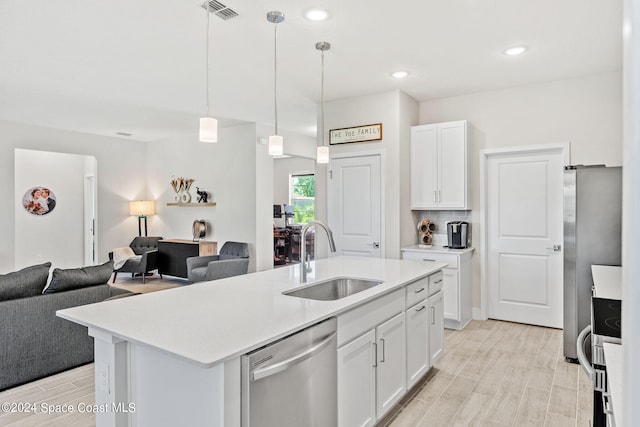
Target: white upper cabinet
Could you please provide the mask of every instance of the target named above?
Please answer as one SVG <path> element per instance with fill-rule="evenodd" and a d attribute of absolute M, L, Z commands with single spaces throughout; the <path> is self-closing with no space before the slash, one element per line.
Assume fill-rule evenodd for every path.
<path fill-rule="evenodd" d="M 471 192 L 469 180 L 470 175 L 469 148 L 470 147 L 466 121 L 449 122 L 411 127 L 411 209 L 420 210 L 436 210 L 440 209 L 455 210 L 471 210 Z"/>

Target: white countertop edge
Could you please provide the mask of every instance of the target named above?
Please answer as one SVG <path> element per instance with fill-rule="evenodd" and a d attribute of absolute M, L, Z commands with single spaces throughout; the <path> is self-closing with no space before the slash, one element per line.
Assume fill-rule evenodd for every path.
<path fill-rule="evenodd" d="M 595 289 L 595 293 L 594 296 L 599 298 L 621 300 L 622 298 L 622 266 L 595 265 L 591 265 L 592 276 Z"/>
<path fill-rule="evenodd" d="M 434 245 L 430 247 L 422 247 L 419 245 L 413 245 L 411 246 L 403 247 L 400 251 L 419 252 L 429 252 L 433 253 L 454 254 L 463 254 L 475 251 L 473 247 L 461 249 L 452 249 L 447 247 Z"/>
<path fill-rule="evenodd" d="M 56 315 L 62 318 L 102 332 L 122 340 L 152 348 L 166 354 L 209 368 L 247 353 L 329 318 L 334 317 L 401 288 L 414 281 L 428 276 L 445 267 L 446 263 L 433 262 L 429 269 L 416 276 L 390 284 L 386 283 L 339 300 L 333 301 L 312 301 L 317 304 L 335 305 L 337 301 L 341 307 L 327 310 L 316 316 L 308 318 L 303 322 L 297 322 L 285 328 L 280 329 L 277 333 L 266 336 L 256 342 L 221 351 L 224 355 L 219 354 L 209 358 L 202 358 L 182 352 L 172 351 L 160 345 L 155 345 L 131 334 L 121 333 L 100 326 L 85 319 L 81 316 L 75 315 L 76 307 L 57 311 Z M 107 303 L 116 305 L 122 301 L 132 301 L 145 295 L 141 295 L 133 298 L 118 299 L 90 305 L 106 304 Z M 343 274 L 324 277 L 320 277 L 305 284 L 305 286 L 334 277 L 345 276 Z M 158 291 L 158 293 L 166 293 L 179 288 Z M 189 286 L 201 285 L 208 282 L 200 282 Z M 353 275 L 352 277 L 365 277 L 362 275 Z M 295 283 L 294 287 L 299 287 L 300 283 Z M 252 276 L 246 275 L 237 278 Z M 285 298 L 297 298 L 288 296 Z M 305 300 L 309 303 L 313 300 Z"/>

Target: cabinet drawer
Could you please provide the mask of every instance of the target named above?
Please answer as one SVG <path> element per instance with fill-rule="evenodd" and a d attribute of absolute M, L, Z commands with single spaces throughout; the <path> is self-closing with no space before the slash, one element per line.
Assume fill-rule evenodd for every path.
<path fill-rule="evenodd" d="M 429 280 L 430 276 L 429 277 L 420 279 L 406 286 L 406 308 L 410 307 L 429 296 Z"/>
<path fill-rule="evenodd" d="M 443 289 L 444 283 L 444 275 L 442 270 L 437 273 L 433 274 L 428 277 L 429 281 L 428 294 L 429 296 L 433 295 L 439 291 Z"/>
<path fill-rule="evenodd" d="M 338 316 L 338 347 L 389 319 L 401 312 L 405 311 L 405 290 L 402 288 L 358 307 Z"/>
<path fill-rule="evenodd" d="M 419 258 L 425 261 L 433 261 L 446 263 L 448 264 L 447 268 L 458 268 L 458 255 L 454 254 L 450 254 L 432 253 L 426 252 Z"/>

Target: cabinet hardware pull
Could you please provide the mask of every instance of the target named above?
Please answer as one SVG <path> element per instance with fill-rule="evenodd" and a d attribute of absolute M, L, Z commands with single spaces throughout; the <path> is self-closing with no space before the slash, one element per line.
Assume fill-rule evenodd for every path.
<path fill-rule="evenodd" d="M 442 191 L 438 190 L 438 203 L 440 203 L 441 199 L 441 192 Z"/>
<path fill-rule="evenodd" d="M 373 342 L 375 343 L 372 343 L 373 357 L 373 367 L 377 367 L 377 343 Z"/>
<path fill-rule="evenodd" d="M 419 312 L 425 309 L 427 307 L 423 305 L 423 306 L 418 309 L 416 309 L 416 312 Z"/>
<path fill-rule="evenodd" d="M 432 319 L 431 324 L 434 325 L 435 325 L 435 307 L 431 307 L 431 314 Z"/>
<path fill-rule="evenodd" d="M 434 282 L 436 284 L 442 282 L 443 279 L 440 279 Z"/>
<path fill-rule="evenodd" d="M 421 288 L 417 290 L 413 291 L 416 293 L 419 293 L 425 290 L 424 286 L 423 288 Z"/>
<path fill-rule="evenodd" d="M 382 360 L 381 358 L 380 362 L 385 362 L 385 341 L 384 339 L 380 339 L 380 340 L 382 344 Z"/>
<path fill-rule="evenodd" d="M 423 259 L 423 261 L 431 261 L 435 262 L 437 260 L 433 259 Z"/>
<path fill-rule="evenodd" d="M 434 192 L 433 202 L 436 203 L 437 201 L 437 192 L 435 189 L 434 191 L 433 194 Z"/>

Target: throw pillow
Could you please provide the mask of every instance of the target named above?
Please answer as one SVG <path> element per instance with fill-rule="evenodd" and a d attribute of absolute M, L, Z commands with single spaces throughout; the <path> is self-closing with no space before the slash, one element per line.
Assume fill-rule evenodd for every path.
<path fill-rule="evenodd" d="M 44 294 L 67 291 L 84 287 L 99 285 L 107 283 L 113 271 L 113 261 L 109 261 L 101 265 L 84 267 L 73 269 L 54 269 L 50 285 L 41 292 Z"/>
<path fill-rule="evenodd" d="M 21 270 L 3 275 L 0 275 L 0 301 L 30 297 L 40 295 L 46 284 L 51 264 L 52 263 L 48 262 L 43 264 L 27 267 Z"/>

